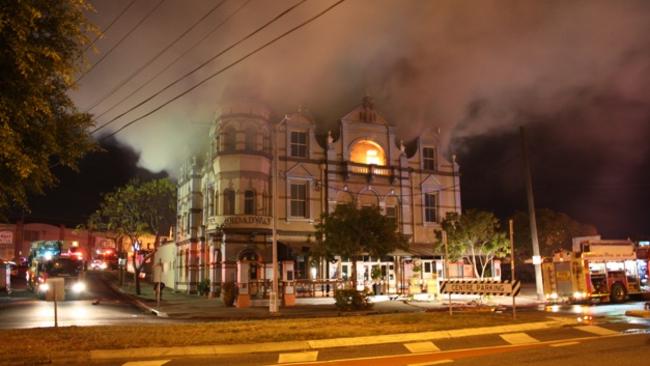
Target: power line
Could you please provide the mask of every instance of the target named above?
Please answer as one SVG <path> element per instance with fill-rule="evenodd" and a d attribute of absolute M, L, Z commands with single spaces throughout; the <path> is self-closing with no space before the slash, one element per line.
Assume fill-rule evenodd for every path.
<path fill-rule="evenodd" d="M 219 29 L 248 4 L 252 0 L 246 0 L 228 16 L 205 34 L 201 38 L 172 61 L 165 66 L 165 67 L 119 101 L 94 118 L 97 119 L 103 116 L 111 111 L 142 89 L 148 85 L 159 76 L 170 68 L 186 55 Z M 93 133 L 102 128 L 101 127 L 92 132 Z"/>
<path fill-rule="evenodd" d="M 90 133 L 93 134 L 112 123 L 123 116 L 127 114 L 151 100 L 165 91 L 204 67 L 219 57 L 235 47 L 249 39 L 289 13 L 308 0 L 300 0 L 295 4 L 280 13 L 263 25 L 239 40 L 224 49 L 201 64 L 164 87 L 149 97 L 143 100 L 122 113 L 116 116 L 110 120 L 104 123 Z M 139 117 L 136 121 L 160 109 L 163 106 L 179 98 L 189 92 L 188 90 L 146 115 Z M 205 82 L 207 80 L 205 79 L 190 89 L 191 90 Z M 107 138 L 116 134 L 116 132 L 114 132 L 102 138 Z M 226 68 L 220 70 L 220 72 L 234 65 L 237 61 L 235 63 L 231 64 Z M 249 53 L 245 58 L 251 55 L 253 53 Z M 117 130 L 123 130 L 124 126 Z M 209 79 L 216 75 L 213 74 Z M 129 122 L 131 125 L 134 121 Z"/>
<path fill-rule="evenodd" d="M 131 6 L 135 4 L 136 0 L 132 0 L 107 26 L 104 30 L 102 30 L 84 50 L 84 53 L 88 51 L 107 31 L 122 17 Z"/>
<path fill-rule="evenodd" d="M 127 38 L 141 25 L 142 25 L 147 18 L 152 14 L 163 4 L 165 0 L 161 0 L 148 12 L 147 12 L 145 16 L 138 21 L 135 26 L 130 29 L 120 40 L 116 43 L 98 60 L 76 80 L 75 79 L 75 84 L 81 80 L 89 73 L 109 55 Z"/>
<path fill-rule="evenodd" d="M 172 102 L 180 98 L 217 76 L 271 45 L 281 39 L 306 26 L 327 13 L 345 1 L 346 0 L 339 0 L 325 9 L 310 18 L 267 42 L 241 57 L 195 84 L 191 87 L 160 105 L 149 112 L 146 113 L 129 122 L 113 132 L 102 137 L 102 140 L 113 136 L 120 132 L 131 125 L 156 112 Z M 294 7 L 300 4 L 307 0 L 303 0 L 296 5 Z M 147 99 L 150 100 L 152 97 Z"/>
<path fill-rule="evenodd" d="M 88 112 L 103 102 L 130 81 L 143 70 L 154 62 L 159 57 L 167 51 L 202 22 L 228 0 L 221 0 L 211 9 L 195 22 L 187 29 L 155 55 L 147 61 L 136 70 L 126 77 L 107 94 L 97 100 L 97 101 L 85 110 Z"/>

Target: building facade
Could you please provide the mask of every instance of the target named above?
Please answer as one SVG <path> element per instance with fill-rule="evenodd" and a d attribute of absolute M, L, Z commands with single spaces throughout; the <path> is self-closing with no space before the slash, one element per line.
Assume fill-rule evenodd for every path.
<path fill-rule="evenodd" d="M 442 256 L 434 250 L 435 232 L 447 212 L 461 212 L 458 165 L 441 155 L 439 135 L 436 131 L 424 132 L 406 147 L 391 125 L 375 109 L 371 98 L 365 97 L 361 104 L 339 120 L 338 131 L 330 131 L 324 136 L 317 136 L 317 124 L 304 110 L 286 115 L 278 121 L 271 120 L 271 111 L 263 106 L 247 103 L 229 103 L 217 112 L 209 134 L 210 148 L 201 156 L 192 156 L 180 169 L 178 185 L 178 217 L 176 237 L 175 289 L 194 292 L 200 280 L 209 279 L 215 293 L 223 282 L 235 282 L 241 291 L 255 297 L 265 297 L 272 274 L 272 232 L 275 214 L 281 280 L 298 282 L 337 281 L 348 279 L 353 272 L 348 258 L 340 258 L 335 263 L 313 261 L 309 251 L 314 242 L 315 225 L 323 212 L 333 212 L 338 204 L 353 202 L 360 206 L 377 205 L 383 214 L 396 218 L 400 231 L 409 238 L 409 250 L 396 252 L 384 258 L 365 258 L 357 264 L 358 284 L 368 286 L 374 266 L 380 268 L 384 292 L 397 293 L 408 291 L 408 282 L 415 274 L 424 280 L 443 276 Z M 450 265 L 450 277 L 473 277 L 471 266 L 461 262 Z M 273 184 L 277 184 L 276 198 L 273 193 Z"/>

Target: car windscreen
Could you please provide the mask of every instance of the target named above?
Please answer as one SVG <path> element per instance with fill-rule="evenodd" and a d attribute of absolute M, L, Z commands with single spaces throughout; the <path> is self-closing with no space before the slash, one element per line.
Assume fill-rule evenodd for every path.
<path fill-rule="evenodd" d="M 58 258 L 44 263 L 44 271 L 50 276 L 75 276 L 79 274 L 83 266 L 81 261 L 75 260 L 68 258 Z"/>

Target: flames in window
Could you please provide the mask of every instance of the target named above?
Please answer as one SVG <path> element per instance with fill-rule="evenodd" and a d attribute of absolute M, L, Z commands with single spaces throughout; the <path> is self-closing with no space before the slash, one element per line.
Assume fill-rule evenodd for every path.
<path fill-rule="evenodd" d="M 370 165 L 386 165 L 386 160 L 384 152 L 380 145 L 372 141 L 368 140 L 361 140 L 353 145 L 350 151 L 350 161 L 357 163 L 365 164 Z"/>

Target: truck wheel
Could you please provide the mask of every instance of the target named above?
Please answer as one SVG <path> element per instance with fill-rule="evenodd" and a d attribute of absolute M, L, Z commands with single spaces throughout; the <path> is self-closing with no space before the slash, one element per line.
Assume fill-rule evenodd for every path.
<path fill-rule="evenodd" d="M 620 283 L 616 283 L 612 285 L 610 295 L 610 300 L 614 303 L 620 303 L 625 301 L 627 294 L 625 289 Z"/>

